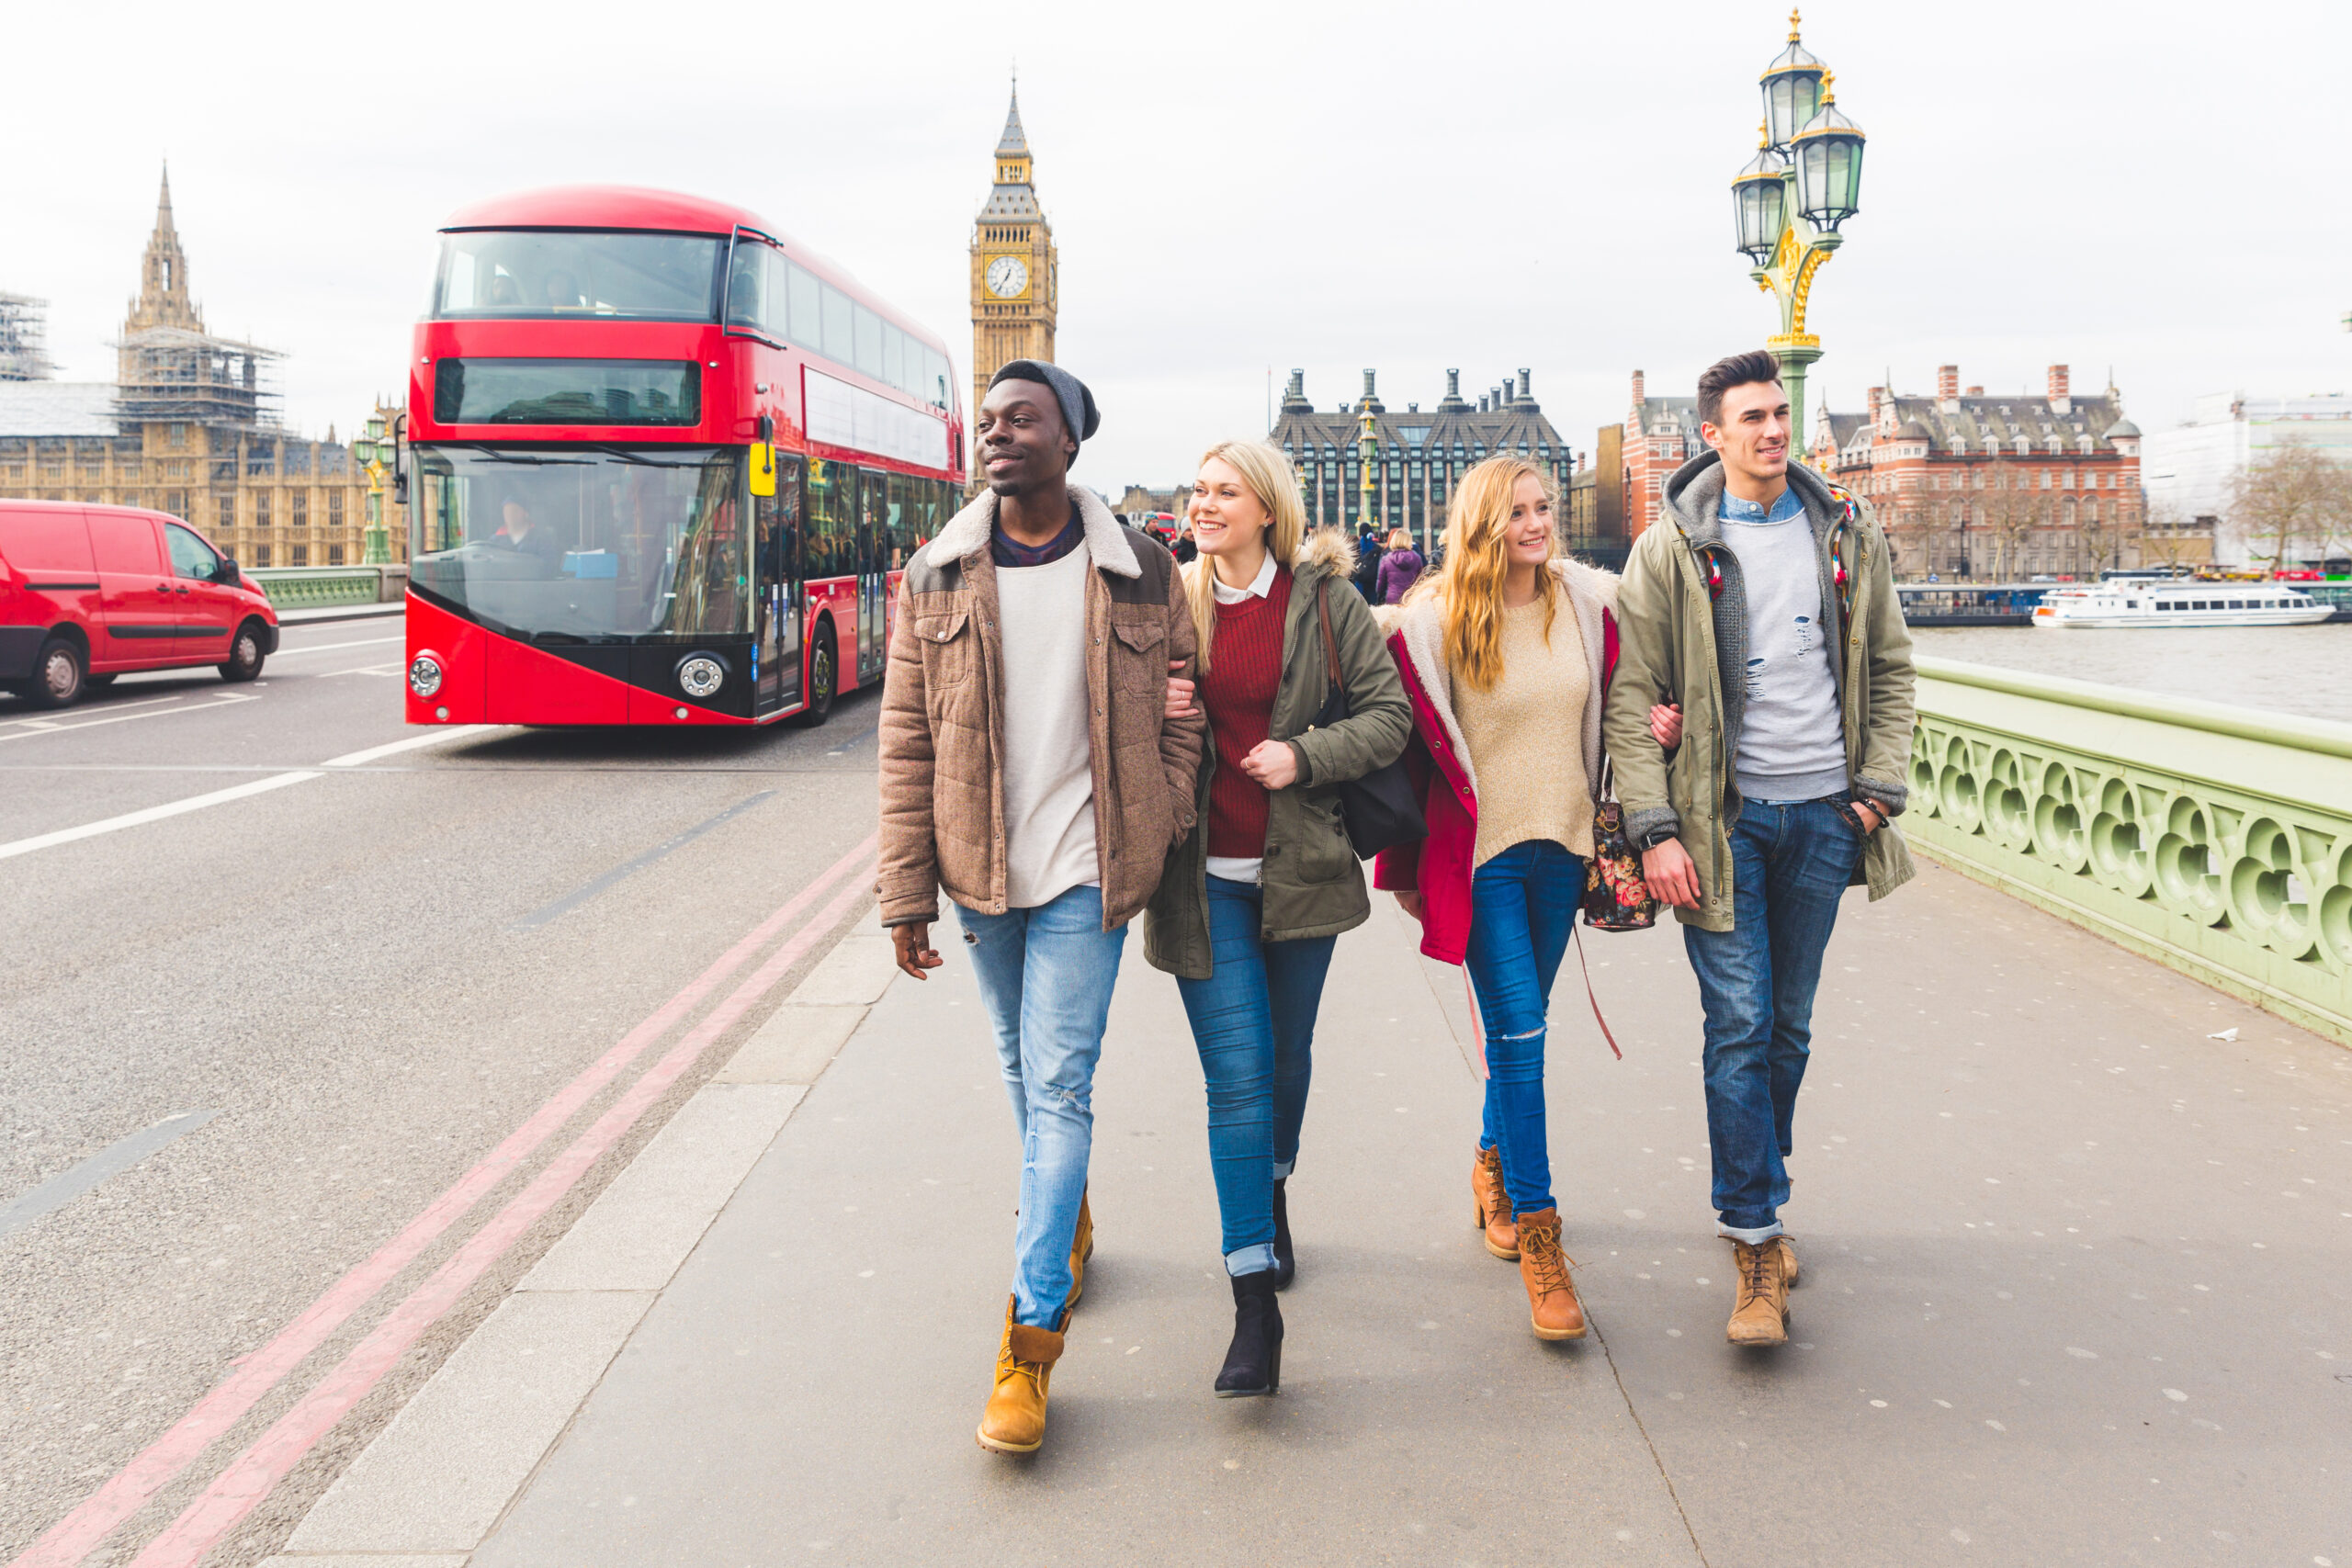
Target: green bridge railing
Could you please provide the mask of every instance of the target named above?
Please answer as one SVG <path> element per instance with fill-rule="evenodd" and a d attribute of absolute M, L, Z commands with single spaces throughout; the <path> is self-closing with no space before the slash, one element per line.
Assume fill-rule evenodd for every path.
<path fill-rule="evenodd" d="M 1935 859 L 2345 1044 L 2352 1044 L 2352 726 L 1922 657 L 1909 808 L 1900 821 L 1914 844 Z"/>
<path fill-rule="evenodd" d="M 322 567 L 247 568 L 243 573 L 259 583 L 274 607 L 285 610 L 354 605 L 396 602 L 404 597 L 408 569 L 404 566 L 350 565 Z"/>

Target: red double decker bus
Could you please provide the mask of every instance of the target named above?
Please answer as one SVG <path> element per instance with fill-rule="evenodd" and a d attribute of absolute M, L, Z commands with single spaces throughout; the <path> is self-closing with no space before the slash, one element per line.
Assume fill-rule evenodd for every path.
<path fill-rule="evenodd" d="M 429 316 L 417 328 L 398 480 L 410 506 L 407 720 L 561 725 L 821 723 L 836 694 L 881 677 L 899 570 L 958 506 L 964 477 L 957 383 L 944 344 L 747 210 L 652 190 L 582 186 L 505 197 L 462 210 L 445 227 Z"/>

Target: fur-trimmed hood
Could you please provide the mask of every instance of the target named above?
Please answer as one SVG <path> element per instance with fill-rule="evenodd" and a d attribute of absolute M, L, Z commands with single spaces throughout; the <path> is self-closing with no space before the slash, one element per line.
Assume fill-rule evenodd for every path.
<path fill-rule="evenodd" d="M 1067 491 L 1080 512 L 1089 555 L 1096 568 L 1127 578 L 1139 577 L 1141 570 L 1127 533 L 1091 490 L 1072 484 Z M 984 490 L 962 509 L 922 551 L 932 565 L 945 565 L 987 547 L 996 521 L 999 499 L 992 491 Z"/>
<path fill-rule="evenodd" d="M 1476 789 L 1475 763 L 1454 711 L 1443 646 L 1442 607 L 1436 591 L 1417 593 L 1402 604 L 1375 607 L 1374 614 L 1384 632 L 1393 634 L 1403 649 L 1475 795 Z M 1619 584 L 1618 575 L 1569 558 L 1559 558 L 1549 563 L 1575 616 L 1589 666 L 1589 688 L 1581 725 L 1589 788 L 1598 799 L 1601 761 L 1600 728 L 1604 680 L 1604 611 L 1613 611 Z"/>
<path fill-rule="evenodd" d="M 1292 563 L 1294 573 L 1313 567 L 1343 581 L 1351 579 L 1356 568 L 1358 553 L 1355 542 L 1340 529 L 1324 527 L 1308 530 Z"/>

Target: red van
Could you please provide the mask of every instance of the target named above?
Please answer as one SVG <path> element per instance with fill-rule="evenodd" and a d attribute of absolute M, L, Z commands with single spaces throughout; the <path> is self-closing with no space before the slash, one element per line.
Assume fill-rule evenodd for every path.
<path fill-rule="evenodd" d="M 230 682 L 253 681 L 279 642 L 276 614 L 258 586 L 186 524 L 164 514 L 132 508 L 40 501 L 0 500 L 0 686 L 40 708 L 63 707 L 129 671 L 211 664 Z"/>

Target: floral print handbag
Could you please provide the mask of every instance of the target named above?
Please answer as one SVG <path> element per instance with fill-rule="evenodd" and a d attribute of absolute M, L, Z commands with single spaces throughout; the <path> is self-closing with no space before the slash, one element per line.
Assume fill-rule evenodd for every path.
<path fill-rule="evenodd" d="M 1645 883 L 1639 856 L 1624 829 L 1623 807 L 1614 797 L 1612 767 L 1604 760 L 1601 786 L 1595 808 L 1593 829 L 1594 852 L 1588 863 L 1582 904 L 1586 924 L 1611 932 L 1647 930 L 1655 925 L 1659 903 Z"/>

